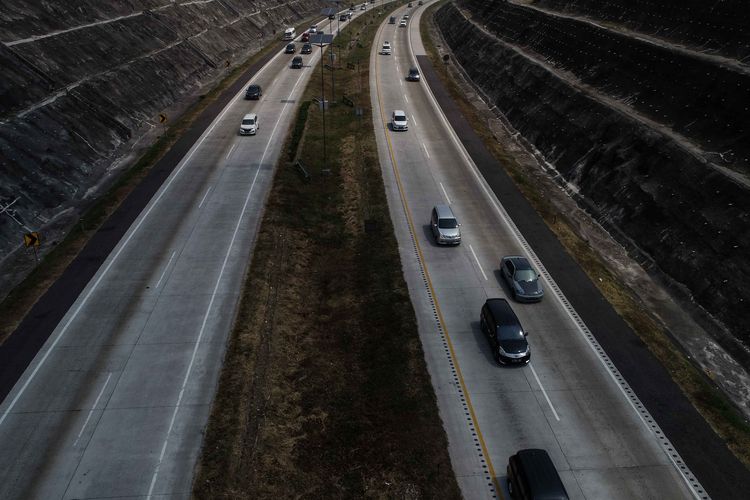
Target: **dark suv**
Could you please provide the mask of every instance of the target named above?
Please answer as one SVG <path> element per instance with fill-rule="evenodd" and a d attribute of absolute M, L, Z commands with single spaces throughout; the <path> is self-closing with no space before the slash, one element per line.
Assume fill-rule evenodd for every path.
<path fill-rule="evenodd" d="M 501 298 L 492 298 L 486 300 L 480 314 L 480 329 L 488 338 L 495 360 L 501 364 L 527 364 L 530 360 L 530 348 L 526 338 L 528 333 L 524 331 L 517 317 L 506 300 Z"/>
<path fill-rule="evenodd" d="M 296 56 L 292 59 L 291 68 L 295 69 L 299 69 L 303 68 L 303 58 L 300 56 Z"/>
<path fill-rule="evenodd" d="M 245 99 L 258 100 L 262 94 L 262 90 L 260 85 L 253 84 L 248 87 L 245 94 Z"/>
<path fill-rule="evenodd" d="M 568 494 L 551 459 L 546 451 L 541 449 L 524 449 L 511 456 L 507 467 L 508 485 L 509 492 L 513 498 L 522 499 L 568 500 Z"/>
<path fill-rule="evenodd" d="M 286 46 L 285 51 L 285 53 L 290 54 L 291 54 L 295 53 L 296 49 L 296 45 L 294 43 L 290 43 Z"/>

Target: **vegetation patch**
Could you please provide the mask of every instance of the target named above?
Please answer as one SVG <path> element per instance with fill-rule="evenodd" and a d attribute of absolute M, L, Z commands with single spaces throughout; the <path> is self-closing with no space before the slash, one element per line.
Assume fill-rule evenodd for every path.
<path fill-rule="evenodd" d="M 302 100 L 313 104 L 301 108 L 277 170 L 257 240 L 208 427 L 192 495 L 197 498 L 460 498 L 447 450 L 447 442 L 426 366 L 388 210 L 373 130 L 368 83 L 368 62 L 371 43 L 384 12 L 373 11 L 347 25 L 335 42 L 335 62 L 325 54 L 326 63 L 334 67 L 335 102 L 325 113 L 325 163 L 323 147 L 323 113 L 318 103 L 321 84 L 318 66 Z M 326 98 L 330 100 L 331 69 L 323 74 Z M 301 159 L 310 178 L 305 180 L 295 164 Z"/>
<path fill-rule="evenodd" d="M 575 259 L 608 301 L 665 367 L 686 396 L 733 452 L 746 466 L 750 469 L 750 426 L 724 394 L 712 384 L 703 372 L 687 359 L 684 352 L 673 342 L 659 321 L 646 311 L 632 290 L 622 283 L 613 271 L 609 269 L 604 258 L 576 232 L 574 225 L 556 209 L 543 189 L 544 185 L 531 177 L 529 169 L 522 164 L 513 152 L 508 150 L 493 136 L 492 131 L 459 84 L 460 75 L 441 59 L 431 31 L 437 29 L 432 21 L 434 11 L 446 2 L 440 2 L 429 7 L 423 15 L 424 22 L 420 26 L 422 38 L 427 52 L 437 73 L 462 112 L 491 153 L 506 170 L 520 190 L 554 233 L 570 255 Z"/>

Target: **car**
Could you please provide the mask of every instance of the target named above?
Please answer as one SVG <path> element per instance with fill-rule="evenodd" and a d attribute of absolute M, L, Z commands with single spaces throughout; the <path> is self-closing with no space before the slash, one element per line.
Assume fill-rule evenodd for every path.
<path fill-rule="evenodd" d="M 243 117 L 239 131 L 239 135 L 255 135 L 259 127 L 257 114 L 253 113 L 249 113 Z"/>
<path fill-rule="evenodd" d="M 347 14 L 341 14 L 339 17 L 339 21 L 343 22 L 347 21 L 349 17 L 348 16 Z"/>
<path fill-rule="evenodd" d="M 399 24 L 399 27 L 406 27 L 407 25 L 407 21 L 404 19 L 402 19 Z"/>
<path fill-rule="evenodd" d="M 299 69 L 303 68 L 303 58 L 300 56 L 296 56 L 292 59 L 291 68 L 295 69 Z"/>
<path fill-rule="evenodd" d="M 518 255 L 511 255 L 502 258 L 500 264 L 500 271 L 502 276 L 510 288 L 514 299 L 519 302 L 536 302 L 541 301 L 544 295 L 544 291 L 539 279 L 540 275 L 536 272 L 529 262 L 525 257 Z"/>
<path fill-rule="evenodd" d="M 409 19 L 409 15 L 408 14 L 404 14 L 402 17 L 402 18 L 407 20 Z"/>
<path fill-rule="evenodd" d="M 569 497 L 555 466 L 546 450 L 540 449 L 523 449 L 510 457 L 507 468 L 508 488 L 509 492 L 513 498 L 524 499 L 544 498 L 550 500 L 568 500 Z"/>
<path fill-rule="evenodd" d="M 312 52 L 312 45 L 309 43 L 305 43 L 302 47 L 300 51 L 301 54 L 311 54 Z"/>
<path fill-rule="evenodd" d="M 480 311 L 480 329 L 489 341 L 495 361 L 500 364 L 528 364 L 530 360 L 530 348 L 526 338 L 528 334 L 521 325 L 519 320 L 506 300 L 502 298 L 488 298 Z"/>
<path fill-rule="evenodd" d="M 391 16 L 389 19 L 389 24 L 395 24 L 396 20 L 396 17 L 395 16 Z"/>
<path fill-rule="evenodd" d="M 418 6 L 422 6 L 423 4 L 423 0 L 419 0 L 418 2 Z"/>
<path fill-rule="evenodd" d="M 392 113 L 392 131 L 404 131 L 408 130 L 408 122 L 407 117 L 404 111 L 400 110 L 394 110 Z"/>
<path fill-rule="evenodd" d="M 350 11 L 354 11 L 355 9 L 355 7 L 352 3 L 350 6 Z"/>
<path fill-rule="evenodd" d="M 420 81 L 421 77 L 419 70 L 415 67 L 411 67 L 406 77 L 407 82 L 408 81 Z"/>
<path fill-rule="evenodd" d="M 247 89 L 245 95 L 245 99 L 258 100 L 262 95 L 262 89 L 260 85 L 255 84 L 251 84 Z"/>
<path fill-rule="evenodd" d="M 412 8 L 413 7 L 412 2 L 409 2 L 407 6 L 408 8 Z"/>
<path fill-rule="evenodd" d="M 382 55 L 391 55 L 392 51 L 391 46 L 389 41 L 384 41 L 380 53 Z"/>
<path fill-rule="evenodd" d="M 317 31 L 317 26 L 318 25 L 314 24 L 310 26 L 309 30 L 308 30 L 310 34 L 315 34 Z"/>
<path fill-rule="evenodd" d="M 328 17 L 330 20 L 334 20 L 335 18 L 335 14 L 331 13 L 331 15 L 330 13 Z"/>
<path fill-rule="evenodd" d="M 362 7 L 361 5 L 360 10 L 366 10 L 366 4 L 362 4 Z"/>
<path fill-rule="evenodd" d="M 301 42 L 309 42 L 310 37 L 310 33 L 308 32 L 304 32 L 301 37 Z"/>
<path fill-rule="evenodd" d="M 448 205 L 436 205 L 432 210 L 430 224 L 433 235 L 437 244 L 445 244 L 458 245 L 461 241 L 460 225 L 457 220 L 451 209 Z"/>
<path fill-rule="evenodd" d="M 296 47 L 297 46 L 293 43 L 291 43 L 287 45 L 285 49 L 285 53 L 290 54 L 291 54 L 295 53 Z"/>

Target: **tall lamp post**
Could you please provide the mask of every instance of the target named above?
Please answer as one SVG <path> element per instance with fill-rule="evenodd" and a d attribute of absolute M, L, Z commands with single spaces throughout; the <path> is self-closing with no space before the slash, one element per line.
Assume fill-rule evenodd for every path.
<path fill-rule="evenodd" d="M 333 40 L 333 34 L 315 34 L 310 37 L 310 43 L 319 47 L 320 51 L 321 81 L 321 97 L 322 115 L 323 137 L 323 168 L 325 168 L 327 162 L 326 153 L 326 126 L 325 122 L 326 104 L 324 89 L 324 75 L 323 68 L 324 70 L 323 48 L 327 45 L 331 44 Z"/>

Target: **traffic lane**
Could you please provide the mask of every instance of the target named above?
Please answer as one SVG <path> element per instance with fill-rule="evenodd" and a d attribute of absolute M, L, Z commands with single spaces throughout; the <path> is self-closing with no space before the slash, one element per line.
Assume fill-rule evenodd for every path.
<path fill-rule="evenodd" d="M 114 398 L 112 400 L 115 405 L 122 405 L 126 406 L 133 404 L 142 404 L 143 399 L 144 401 L 155 400 L 162 401 L 162 399 L 156 399 L 160 396 L 152 393 L 149 389 L 149 385 L 147 383 L 144 391 L 144 384 L 138 381 L 130 383 L 127 382 L 127 377 L 128 373 L 126 373 L 126 380 L 123 391 L 126 395 L 130 393 L 138 395 L 140 400 L 136 401 L 127 401 L 128 397 Z M 148 380 L 159 380 L 158 389 L 163 392 L 165 386 L 168 387 L 175 385 L 170 383 L 169 377 L 167 377 L 166 384 L 164 378 L 148 370 L 142 370 L 143 366 L 149 367 L 154 366 L 154 361 L 165 361 L 161 358 L 156 360 L 148 358 L 148 352 L 145 354 L 144 363 L 139 362 L 141 358 L 139 355 L 138 349 L 134 349 L 131 353 L 135 355 L 130 360 L 130 366 L 136 367 L 129 373 L 135 373 L 137 374 L 145 372 L 154 376 L 148 377 Z M 69 429 L 71 428 L 76 429 L 81 422 L 74 421 L 69 424 L 65 422 L 58 422 L 48 426 L 49 430 L 54 430 L 57 436 L 56 439 L 57 442 L 76 442 L 70 437 L 66 438 L 63 436 L 67 433 L 59 431 L 64 428 Z M 58 472 L 47 481 L 43 483 L 49 486 L 54 490 L 56 490 L 66 483 L 69 479 L 70 467 L 65 468 L 65 470 L 56 469 L 53 467 Z M 179 205 L 179 200 L 184 199 L 185 189 L 177 189 L 172 192 L 176 193 L 178 198 L 177 203 L 165 203 L 165 206 L 169 207 L 167 214 L 179 213 L 183 221 L 189 221 L 191 219 L 183 213 L 174 209 L 175 204 Z M 195 309 L 199 309 L 204 303 L 196 304 L 186 300 L 185 301 L 186 295 L 176 294 L 182 304 L 191 303 L 185 310 L 191 311 Z M 35 436 L 39 444 L 48 444 L 52 441 L 49 435 L 44 435 L 41 433 L 35 433 Z M 226 149 L 221 141 L 218 141 L 212 138 L 213 139 L 207 140 L 208 145 L 214 149 L 219 148 L 222 152 Z M 212 161 L 203 162 L 200 154 L 198 154 L 194 157 L 198 169 L 204 169 L 207 165 L 211 165 Z M 89 393 L 95 389 L 93 384 L 85 382 L 82 383 L 65 385 L 68 387 L 81 387 L 88 388 Z M 81 373 L 88 373 L 97 372 L 89 366 L 77 366 L 76 372 Z M 132 249 L 149 248 L 147 240 L 143 245 L 137 244 L 130 247 Z M 131 264 L 134 262 L 145 261 L 142 255 L 136 257 L 128 262 L 124 264 Z M 220 361 L 220 355 L 213 354 L 213 361 L 209 364 L 212 366 L 217 366 L 216 361 Z M 186 400 L 190 402 L 192 392 L 190 387 L 187 387 L 186 396 Z M 210 381 L 210 379 L 206 385 L 208 389 L 215 387 L 215 381 Z M 34 382 L 44 384 L 46 377 L 41 376 Z M 202 352 L 197 352 L 197 358 L 199 365 L 203 357 Z M 101 363 L 103 357 L 100 355 L 93 358 L 97 363 Z M 53 391 L 54 394 L 59 394 L 66 395 L 67 391 Z M 222 317 L 226 318 L 230 318 L 232 314 L 222 314 Z M 43 396 L 40 400 L 44 401 L 42 404 L 43 408 L 47 404 Z M 50 462 L 48 461 L 44 469 L 49 469 Z M 153 320 L 153 311 L 147 316 Z M 198 296 L 198 299 L 204 301 L 206 297 Z M 95 463 L 102 458 L 100 457 L 94 459 L 94 463 Z M 194 270 L 193 265 L 188 266 L 189 270 Z M 50 378 L 53 382 L 56 378 L 61 378 L 54 376 Z M 192 288 L 192 283 L 187 283 L 188 288 Z M 184 319 L 184 314 L 175 316 Z M 236 297 L 232 297 L 232 302 L 236 302 Z M 220 350 L 215 349 L 214 352 L 220 354 Z M 208 393 L 209 391 L 203 390 L 198 392 Z M 64 408 L 66 404 L 60 404 L 59 406 Z M 135 282 L 134 285 L 140 285 L 140 282 Z M 232 130 L 236 130 L 236 126 L 232 126 Z M 119 371 L 113 371 L 109 373 L 119 373 Z M 135 389 L 133 390 L 128 390 L 129 386 Z M 62 378 L 67 382 L 71 380 Z M 178 328 L 181 325 L 173 325 Z M 259 212 L 259 208 L 255 207 L 258 212 Z M 182 328 L 177 331 L 184 331 Z M 121 400 L 126 400 L 123 404 Z M 108 439 L 106 434 L 104 439 Z M 162 234 L 164 231 L 163 226 L 162 228 Z M 69 337 L 74 337 L 74 335 L 70 335 Z M 266 169 L 270 171 L 270 167 Z M 54 455 L 59 457 L 59 454 Z M 167 365 L 172 364 L 168 362 Z M 42 481 L 38 481 L 37 482 L 42 483 Z M 231 117 L 227 119 L 231 120 Z M 108 397 L 110 395 L 104 395 Z M 187 178 L 191 176 L 186 176 Z M 109 386 L 111 387 L 115 384 Z M 96 387 L 98 390 L 98 385 Z"/>
<path fill-rule="evenodd" d="M 458 276 L 468 276 L 467 270 L 463 269 L 459 266 L 459 262 L 447 263 L 437 262 L 437 266 L 430 263 L 434 270 L 435 266 L 441 270 L 437 273 L 433 271 L 431 274 L 433 282 L 437 282 L 439 278 L 437 277 L 447 269 L 451 270 L 445 278 L 445 281 L 449 283 L 455 283 Z M 632 421 L 634 416 L 630 409 L 627 408 L 627 404 L 624 399 L 618 393 L 617 389 L 605 383 L 607 379 L 607 375 L 602 373 L 599 378 L 601 383 L 604 387 L 604 392 L 608 397 L 609 400 L 618 404 L 622 414 L 629 415 L 625 420 Z M 583 460 L 583 462 L 596 462 L 595 457 L 599 454 L 599 450 L 604 449 L 601 442 L 593 439 L 590 444 L 583 448 L 587 450 L 582 456 L 589 457 L 588 460 Z M 639 444 L 635 447 L 639 449 L 642 447 L 648 448 L 653 446 L 649 435 L 647 429 L 641 426 L 642 427 L 634 427 L 636 435 L 636 443 L 639 439 L 643 440 L 645 438 L 646 441 L 643 445 Z M 416 162 L 407 160 L 408 166 L 402 170 L 409 173 L 403 175 L 404 186 L 406 187 L 405 191 L 408 193 L 412 192 L 409 188 L 409 176 L 413 174 L 413 170 L 416 166 Z M 666 459 L 661 451 L 658 449 L 656 455 L 652 454 L 645 463 L 650 464 L 655 459 L 666 463 Z M 388 98 L 395 94 L 389 89 L 387 84 L 383 84 L 384 90 L 382 94 L 385 102 L 388 102 Z M 580 338 L 575 328 L 571 324 L 569 337 L 572 335 L 573 344 L 577 340 L 580 345 Z M 435 184 L 433 183 L 427 184 L 424 179 L 415 179 L 412 184 L 415 186 L 421 186 L 424 191 L 424 186 Z M 588 416 L 579 413 L 572 419 L 575 421 L 580 423 L 582 422 L 586 423 Z M 414 209 L 419 207 L 422 198 L 417 197 L 420 199 L 409 201 L 409 205 Z M 485 290 L 481 290 L 478 299 L 474 301 L 480 306 L 486 296 L 483 295 L 484 291 Z M 456 292 L 455 287 L 451 287 L 445 294 L 447 296 L 454 296 L 451 298 L 455 298 Z M 517 244 L 515 248 L 510 248 L 506 253 L 521 253 L 520 246 Z M 399 157 L 399 142 L 394 140 L 394 148 L 397 158 Z M 460 179 L 458 184 L 466 186 L 468 184 L 462 181 L 469 181 L 469 185 L 476 184 L 469 179 Z M 613 485 L 607 485 L 612 487 L 613 493 L 622 488 L 623 484 Z M 465 321 L 466 315 L 460 313 L 456 315 L 459 322 Z M 500 455 L 506 459 L 510 454 L 515 453 L 514 446 L 509 453 L 504 452 Z M 577 349 L 571 349 L 569 345 L 568 349 L 571 353 L 572 357 L 578 356 Z M 445 305 L 443 305 L 444 313 L 447 324 L 451 321 L 447 319 L 450 315 L 445 310 Z M 565 319 L 565 315 L 562 311 L 558 311 L 557 317 Z M 436 283 L 436 290 L 439 296 L 441 293 L 440 284 Z M 426 259 L 430 261 L 429 249 L 424 251 Z M 487 207 L 481 211 L 482 213 L 492 212 L 491 208 Z M 385 82 L 390 81 L 386 74 L 381 80 L 381 82 Z M 665 493 L 670 494 L 670 493 L 674 494 L 674 490 L 672 490 L 668 487 Z M 474 366 L 472 358 L 466 361 L 470 366 Z M 389 65 L 385 64 L 382 65 L 383 71 L 387 71 Z M 531 435 L 537 435 L 539 431 L 535 429 L 531 431 Z M 610 466 L 605 460 L 604 464 L 600 462 L 600 466 L 605 467 Z M 506 235 L 497 235 L 495 239 L 499 236 L 501 240 L 503 236 L 507 239 L 509 235 L 505 234 Z M 467 384 L 471 384 L 470 377 L 466 374 Z M 588 346 L 578 345 L 578 349 L 586 349 Z M 675 484 L 674 477 L 668 482 L 673 485 Z M 591 360 L 590 363 L 596 366 L 597 360 Z M 439 161 L 438 164 L 434 165 L 436 169 L 440 169 Z M 478 329 L 474 328 L 472 333 L 478 333 Z M 579 425 L 579 429 L 585 429 L 585 426 Z M 401 145 L 402 148 L 406 150 L 408 147 Z M 684 494 L 686 491 L 683 491 L 676 494 Z M 444 160 L 444 156 L 440 156 L 440 160 Z M 681 490 L 680 486 L 677 486 L 676 490 Z M 423 209 L 427 209 L 429 207 L 424 205 Z M 564 457 L 562 453 L 559 453 L 560 457 Z M 470 199 L 476 199 L 473 195 Z M 487 356 L 491 360 L 493 356 Z M 663 477 L 658 480 L 662 482 Z M 505 294 L 504 293 L 497 295 L 501 296 Z M 499 256 L 495 258 L 499 261 Z M 485 339 L 480 339 L 486 343 Z M 551 434 L 548 430 L 547 435 Z M 401 160 L 399 164 L 404 163 Z M 550 357 L 550 359 L 555 359 L 554 357 Z M 571 397 L 570 395 L 566 395 L 566 397 Z M 423 121 L 427 123 L 427 119 Z M 481 338 L 481 334 L 477 336 Z M 493 409 L 490 413 L 494 413 Z M 486 354 L 489 354 L 488 349 Z M 494 246 L 496 250 L 497 245 Z M 432 196 L 434 197 L 434 191 Z M 480 247 L 483 245 L 477 245 Z M 479 306 L 476 306 L 477 310 Z M 411 169 L 407 167 L 412 167 Z M 582 442 L 586 440 L 581 440 Z"/>
<path fill-rule="evenodd" d="M 750 475 L 692 406 L 664 369 L 627 325 L 606 302 L 587 276 L 562 248 L 557 240 L 519 192 L 510 178 L 497 164 L 463 117 L 432 69 L 429 59 L 418 57 L 423 73 L 446 114 L 453 116 L 455 130 L 487 182 L 534 247 L 557 282 L 615 365 L 693 472 L 710 495 L 715 498 L 731 498 L 737 489 L 730 484 L 740 484 L 742 490 L 750 489 Z"/>

